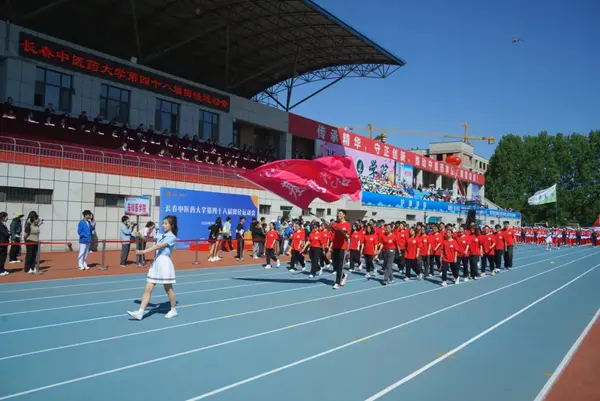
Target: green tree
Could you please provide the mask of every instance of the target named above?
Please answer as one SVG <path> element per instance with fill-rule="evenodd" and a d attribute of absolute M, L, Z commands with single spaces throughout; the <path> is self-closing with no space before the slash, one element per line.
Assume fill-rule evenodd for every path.
<path fill-rule="evenodd" d="M 547 221 L 552 224 L 556 224 L 556 204 L 550 204 L 535 206 L 528 205 L 527 200 L 537 191 L 557 184 L 558 210 L 558 224 L 563 224 L 567 221 L 576 221 L 583 226 L 590 225 L 600 212 L 600 131 L 591 131 L 587 136 L 579 134 L 564 135 L 559 133 L 553 137 L 543 130 L 536 136 L 527 136 L 523 137 L 513 134 L 506 135 L 499 142 L 490 162 L 486 177 L 486 196 L 494 202 L 504 207 L 521 211 L 523 223 L 531 223 Z"/>

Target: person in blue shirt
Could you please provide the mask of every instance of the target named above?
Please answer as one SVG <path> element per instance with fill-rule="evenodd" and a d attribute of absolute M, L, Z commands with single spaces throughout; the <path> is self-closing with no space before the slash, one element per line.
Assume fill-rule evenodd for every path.
<path fill-rule="evenodd" d="M 87 257 L 90 251 L 92 240 L 93 231 L 94 231 L 90 222 L 92 215 L 91 210 L 84 210 L 82 213 L 83 218 L 80 221 L 78 225 L 79 244 L 78 265 L 79 270 L 88 270 L 89 268 L 87 264 Z"/>
<path fill-rule="evenodd" d="M 132 240 L 135 240 L 135 236 L 134 231 L 136 224 L 130 222 L 129 216 L 122 216 L 122 222 L 120 226 L 120 241 L 129 241 L 122 243 L 121 257 L 120 264 L 121 267 L 127 267 L 127 260 L 129 253 Z"/>
<path fill-rule="evenodd" d="M 175 273 L 175 269 L 171 259 L 172 254 L 176 244 L 178 228 L 176 216 L 167 216 L 162 222 L 163 234 L 158 235 L 155 245 L 144 250 L 137 250 L 136 255 L 144 255 L 151 252 L 156 251 L 156 256 L 148 273 L 146 286 L 144 291 L 139 310 L 126 312 L 136 320 L 142 320 L 144 316 L 146 308 L 150 300 L 152 292 L 157 284 L 162 284 L 168 296 L 171 307 L 170 311 L 164 317 L 169 319 L 177 316 L 176 305 L 176 296 L 172 285 L 176 282 Z"/>

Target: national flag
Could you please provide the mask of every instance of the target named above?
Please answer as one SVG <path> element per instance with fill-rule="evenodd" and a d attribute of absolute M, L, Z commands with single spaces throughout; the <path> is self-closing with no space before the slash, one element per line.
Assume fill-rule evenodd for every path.
<path fill-rule="evenodd" d="M 276 161 L 264 165 L 254 169 L 245 171 L 238 175 L 243 178 L 279 196 L 300 208 L 307 209 L 313 200 L 317 198 L 329 203 L 344 199 L 356 201 L 360 200 L 361 183 L 351 158 L 344 156 L 327 156 L 312 160 L 296 159 Z"/>

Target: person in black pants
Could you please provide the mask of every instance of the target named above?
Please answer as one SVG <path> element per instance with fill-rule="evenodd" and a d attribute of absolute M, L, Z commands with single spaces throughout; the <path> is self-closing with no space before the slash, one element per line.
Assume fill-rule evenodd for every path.
<path fill-rule="evenodd" d="M 479 227 L 474 227 L 471 231 L 471 235 L 469 239 L 469 249 L 470 255 L 469 259 L 470 265 L 470 275 L 472 280 L 477 280 L 479 276 L 478 273 L 478 263 L 480 258 L 481 252 L 481 248 L 480 241 L 481 233 Z"/>
<path fill-rule="evenodd" d="M 10 263 L 15 263 L 19 262 L 18 256 L 20 255 L 21 251 L 22 224 L 21 219 L 25 216 L 19 213 L 15 215 L 11 222 L 10 227 L 11 244 L 9 260 Z"/>
<path fill-rule="evenodd" d="M 322 268 L 320 263 L 323 251 L 322 234 L 321 230 L 320 232 L 319 222 L 313 223 L 313 228 L 308 237 L 308 240 L 305 245 L 304 252 L 309 251 L 309 255 L 311 264 L 311 271 L 309 277 L 311 278 L 322 274 Z"/>
<path fill-rule="evenodd" d="M 516 237 L 514 229 L 510 228 L 510 225 L 508 221 L 504 221 L 504 231 L 503 231 L 505 243 L 504 264 L 506 269 L 511 269 L 513 266 L 513 258 L 514 248 L 516 245 Z"/>
<path fill-rule="evenodd" d="M 470 277 L 469 266 L 470 244 L 470 240 L 466 233 L 465 227 L 461 226 L 459 230 L 459 235 L 457 241 L 459 244 L 459 260 L 462 265 L 463 269 L 463 281 L 469 281 Z"/>
<path fill-rule="evenodd" d="M 447 273 L 448 269 L 451 269 L 455 284 L 458 284 L 460 280 L 459 277 L 459 272 L 457 263 L 458 257 L 458 247 L 460 246 L 457 241 L 453 238 L 453 232 L 452 228 L 446 228 L 446 238 L 442 244 L 442 286 L 446 288 Z"/>
<path fill-rule="evenodd" d="M 501 226 L 496 224 L 495 229 L 495 241 L 496 243 L 494 255 L 495 272 L 499 272 L 501 267 L 505 250 L 505 245 L 504 234 L 501 230 Z M 505 267 L 506 270 L 506 264 Z M 547 234 L 550 235 L 552 234 Z"/>
<path fill-rule="evenodd" d="M 0 276 L 4 276 L 10 274 L 5 270 L 5 266 L 8 250 L 8 245 L 4 245 L 9 242 L 10 238 L 10 233 L 6 223 L 9 215 L 5 212 L 0 212 Z"/>
<path fill-rule="evenodd" d="M 336 273 L 336 281 L 332 289 L 338 289 L 345 285 L 348 276 L 343 272 L 344 265 L 345 253 L 348 247 L 348 241 L 351 229 L 350 223 L 346 219 L 346 211 L 341 209 L 337 213 L 337 221 L 331 224 L 331 228 L 333 229 L 333 236 L 331 250 L 333 268 Z"/>
<path fill-rule="evenodd" d="M 489 262 L 491 275 L 495 275 L 495 258 L 494 256 L 496 243 L 494 234 L 490 232 L 490 228 L 486 225 L 483 230 L 483 234 L 480 238 L 480 242 L 482 250 L 481 261 L 481 276 L 485 276 L 486 272 L 487 264 Z"/>
<path fill-rule="evenodd" d="M 244 230 L 245 217 L 240 217 L 240 219 L 236 229 L 237 254 L 237 255 L 236 259 L 240 261 L 243 260 L 244 240 L 244 236 L 245 228 Z"/>
<path fill-rule="evenodd" d="M 321 241 L 323 246 L 319 262 L 322 270 L 326 265 L 329 269 L 331 262 L 327 257 L 327 253 L 329 252 L 331 243 L 331 237 L 332 235 L 328 228 L 328 226 L 324 223 L 321 227 L 320 231 L 321 233 Z"/>

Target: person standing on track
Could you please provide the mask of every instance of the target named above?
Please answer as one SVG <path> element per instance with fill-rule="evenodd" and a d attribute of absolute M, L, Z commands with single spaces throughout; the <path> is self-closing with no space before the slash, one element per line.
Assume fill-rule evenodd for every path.
<path fill-rule="evenodd" d="M 362 270 L 361 256 L 364 243 L 364 236 L 361 230 L 361 226 L 357 223 L 354 223 L 353 230 L 350 238 L 349 251 L 350 249 L 349 266 L 349 272 L 354 272 L 354 267 L 356 263 L 359 272 Z"/>
<path fill-rule="evenodd" d="M 296 272 L 295 266 L 297 262 L 302 266 L 302 271 L 305 271 L 306 267 L 304 257 L 302 253 L 304 249 L 305 239 L 306 239 L 305 232 L 300 223 L 296 222 L 294 226 L 294 232 L 291 237 L 292 241 L 291 249 L 290 272 Z"/>
<path fill-rule="evenodd" d="M 505 246 L 504 235 L 501 230 L 501 226 L 499 224 L 495 226 L 495 239 L 496 245 L 494 249 L 495 251 L 494 257 L 495 265 L 495 272 L 498 273 L 500 272 L 500 268 L 502 264 L 503 257 L 505 250 Z M 551 237 L 550 232 L 549 232 L 548 236 Z"/>
<path fill-rule="evenodd" d="M 440 233 L 437 225 L 433 225 L 430 240 L 431 247 L 431 251 L 432 255 L 430 259 L 430 268 L 433 272 L 433 262 L 435 262 L 438 272 L 440 272 L 442 267 L 441 259 L 442 251 L 442 245 L 444 240 L 444 236 Z"/>
<path fill-rule="evenodd" d="M 430 236 L 426 232 L 426 227 L 421 225 L 420 232 L 420 236 L 417 238 L 421 241 L 420 248 L 420 257 L 422 273 L 427 278 L 430 274 L 433 275 L 433 267 L 430 267 L 430 252 L 431 254 Z"/>
<path fill-rule="evenodd" d="M 446 231 L 446 238 L 442 244 L 442 287 L 446 287 L 447 273 L 448 269 L 450 268 L 452 272 L 455 284 L 459 284 L 459 275 L 457 262 L 458 258 L 458 243 L 453 237 L 453 230 L 449 227 Z"/>
<path fill-rule="evenodd" d="M 376 278 L 377 274 L 374 264 L 374 259 L 376 255 L 378 255 L 381 250 L 381 245 L 378 238 L 380 237 L 376 234 L 374 225 L 368 224 L 365 230 L 363 253 L 365 260 L 366 269 L 367 271 L 365 277 L 370 280 L 371 275 Z"/>
<path fill-rule="evenodd" d="M 278 257 L 277 247 L 279 243 L 279 238 L 278 232 L 275 227 L 275 223 L 271 222 L 269 225 L 269 230 L 266 234 L 265 243 L 265 250 L 266 262 L 265 269 L 271 269 L 271 265 L 270 261 L 272 260 L 276 262 L 276 267 L 279 268 L 280 266 L 280 261 Z"/>
<path fill-rule="evenodd" d="M 173 318 L 177 316 L 176 303 L 176 295 L 172 286 L 176 282 L 174 266 L 171 259 L 172 253 L 176 243 L 176 237 L 178 230 L 176 216 L 168 216 L 163 220 L 162 227 L 164 233 L 159 235 L 155 244 L 144 250 L 136 250 L 136 254 L 141 255 L 156 251 L 156 256 L 148 273 L 147 282 L 140 305 L 140 308 L 136 311 L 131 311 L 127 312 L 131 317 L 137 320 L 142 320 L 144 316 L 146 308 L 150 300 L 152 292 L 156 284 L 162 284 L 169 298 L 171 309 L 164 317 L 168 319 Z"/>
<path fill-rule="evenodd" d="M 422 274 L 420 266 L 418 262 L 420 255 L 422 242 L 417 238 L 415 228 L 409 228 L 408 238 L 404 241 L 406 242 L 405 263 L 406 264 L 405 275 L 404 281 L 409 281 L 411 277 L 411 270 L 415 272 L 418 280 L 422 280 Z"/>
<path fill-rule="evenodd" d="M 344 272 L 344 260 L 346 251 L 348 247 L 348 240 L 350 236 L 351 227 L 349 222 L 346 219 L 346 211 L 341 209 L 337 213 L 337 221 L 330 225 L 333 231 L 333 236 L 331 248 L 331 257 L 334 271 L 336 272 L 336 281 L 332 289 L 338 289 L 345 285 L 348 276 Z"/>
<path fill-rule="evenodd" d="M 487 263 L 489 263 L 491 275 L 495 275 L 495 264 L 494 252 L 496 244 L 494 235 L 490 232 L 490 228 L 488 226 L 484 226 L 483 233 L 480 237 L 481 253 L 481 277 L 484 277 L 486 275 L 486 271 Z"/>
<path fill-rule="evenodd" d="M 382 284 L 385 285 L 393 283 L 393 265 L 396 254 L 399 250 L 399 246 L 397 240 L 397 236 L 393 234 L 392 228 L 390 224 L 385 224 L 384 229 L 384 234 L 382 240 L 383 264 L 384 275 Z"/>
<path fill-rule="evenodd" d="M 459 245 L 458 250 L 458 256 L 459 260 L 462 265 L 463 269 L 463 281 L 468 282 L 470 277 L 469 270 L 469 265 L 470 257 L 469 259 L 470 251 L 470 236 L 467 235 L 464 226 L 461 226 L 457 240 Z"/>
<path fill-rule="evenodd" d="M 325 222 L 324 221 L 320 228 L 320 238 L 322 245 L 322 251 L 320 255 L 319 262 L 321 270 L 325 267 L 331 268 L 331 261 L 327 257 L 327 253 L 330 251 L 332 234 Z"/>
<path fill-rule="evenodd" d="M 243 261 L 244 260 L 243 256 L 244 246 L 244 235 L 245 231 L 244 229 L 245 217 L 240 217 L 239 222 L 236 228 L 236 233 L 237 251 L 237 255 L 236 259 L 239 261 Z"/>
<path fill-rule="evenodd" d="M 88 270 L 87 259 L 90 249 L 92 241 L 92 233 L 91 218 L 92 214 L 90 210 L 84 210 L 82 214 L 83 217 L 78 224 L 79 245 L 78 260 L 78 266 L 79 270 Z"/>
<path fill-rule="evenodd" d="M 311 271 L 309 277 L 312 278 L 318 275 L 320 276 L 322 273 L 322 268 L 320 264 L 323 251 L 322 235 L 322 231 L 320 229 L 320 222 L 314 222 L 312 231 L 309 235 L 308 240 L 304 249 L 304 253 L 308 248 L 311 265 Z"/>
<path fill-rule="evenodd" d="M 480 241 L 481 233 L 479 228 L 475 226 L 471 230 L 471 234 L 469 237 L 469 251 L 470 255 L 469 259 L 470 271 L 470 276 L 472 280 L 477 280 L 479 276 L 478 271 L 478 264 L 480 259 L 481 253 L 481 248 Z"/>
<path fill-rule="evenodd" d="M 503 232 L 505 245 L 506 250 L 504 254 L 504 264 L 506 269 L 512 269 L 513 265 L 513 259 L 514 249 L 517 245 L 516 244 L 517 240 L 516 234 L 514 229 L 510 227 L 509 221 L 503 221 L 504 228 Z"/>
<path fill-rule="evenodd" d="M 5 276 L 9 274 L 9 272 L 5 270 L 5 265 L 7 257 L 8 251 L 8 244 L 10 240 L 10 233 L 6 223 L 8 219 L 8 214 L 5 212 L 0 212 L 0 276 Z"/>

